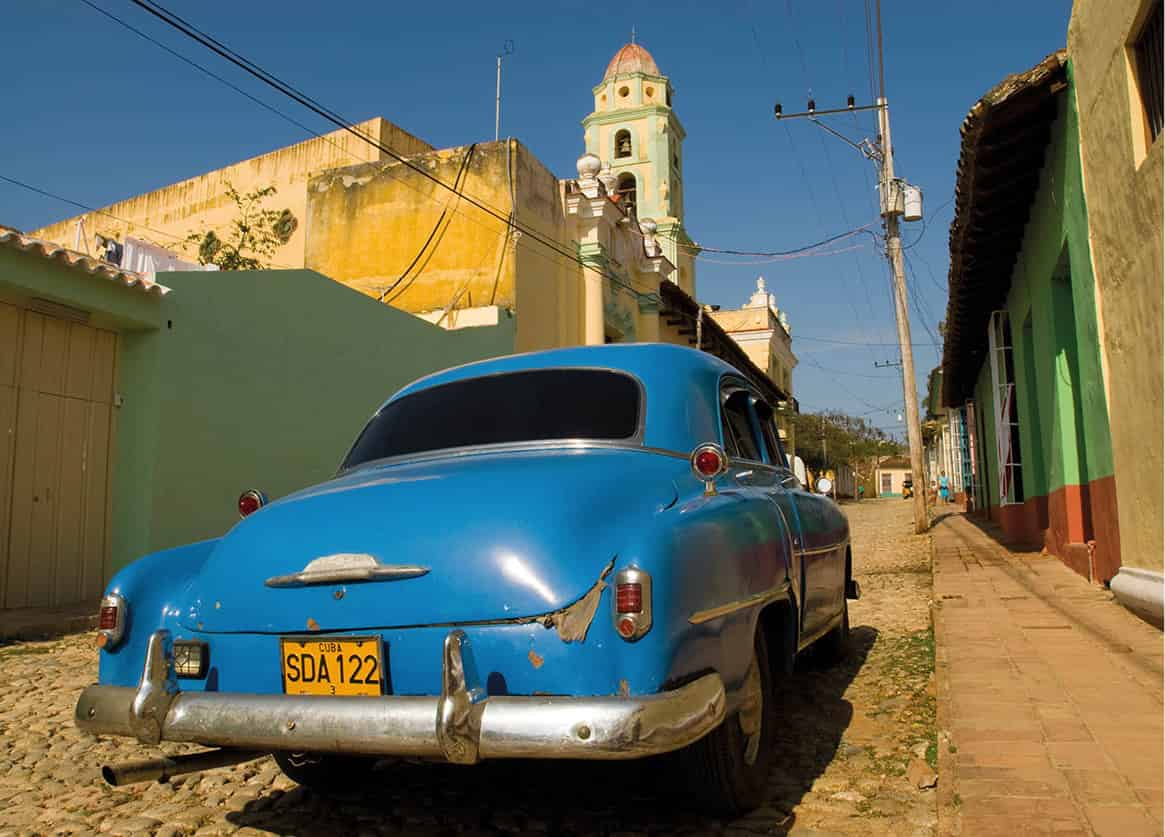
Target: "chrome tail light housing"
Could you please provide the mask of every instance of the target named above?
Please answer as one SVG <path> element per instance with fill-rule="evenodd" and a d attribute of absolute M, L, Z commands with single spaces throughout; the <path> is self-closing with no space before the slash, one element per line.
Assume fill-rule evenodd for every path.
<path fill-rule="evenodd" d="M 98 618 L 98 646 L 104 649 L 110 649 L 115 647 L 123 640 L 127 618 L 127 604 L 125 598 L 119 594 L 115 593 L 104 596 L 100 604 Z"/>
<path fill-rule="evenodd" d="M 635 567 L 630 567 L 618 571 L 613 580 L 612 612 L 614 626 L 617 634 L 625 641 L 634 642 L 647 633 L 652 625 L 651 575 L 645 571 Z"/>

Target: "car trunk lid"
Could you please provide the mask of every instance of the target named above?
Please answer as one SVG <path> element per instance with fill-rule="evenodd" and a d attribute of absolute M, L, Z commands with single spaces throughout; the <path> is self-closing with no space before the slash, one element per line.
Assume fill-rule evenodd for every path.
<path fill-rule="evenodd" d="M 264 632 L 343 631 L 526 618 L 564 608 L 588 592 L 614 557 L 621 521 L 659 511 L 675 501 L 676 459 L 636 450 L 559 449 L 552 451 L 498 452 L 364 468 L 273 503 L 236 525 L 220 542 L 188 590 L 182 606 L 186 627 L 207 632 Z"/>

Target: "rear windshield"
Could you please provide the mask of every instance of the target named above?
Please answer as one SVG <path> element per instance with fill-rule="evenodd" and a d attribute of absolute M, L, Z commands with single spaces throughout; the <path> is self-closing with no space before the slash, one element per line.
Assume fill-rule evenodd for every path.
<path fill-rule="evenodd" d="M 377 459 L 426 451 L 480 445 L 575 438 L 598 440 L 621 440 L 635 437 L 639 425 L 640 391 L 636 380 L 625 374 L 603 370 L 577 369 L 556 369 L 515 372 L 457 381 L 418 391 L 386 405 L 368 423 L 342 465 L 344 469 Z"/>

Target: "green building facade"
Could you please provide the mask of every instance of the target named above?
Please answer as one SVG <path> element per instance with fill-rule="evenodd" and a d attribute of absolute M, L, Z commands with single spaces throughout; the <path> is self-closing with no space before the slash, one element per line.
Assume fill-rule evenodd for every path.
<path fill-rule="evenodd" d="M 1009 537 L 1032 548 L 1045 548 L 1090 580 L 1108 581 L 1121 566 L 1111 439 L 1101 365 L 1096 296 L 1080 153 L 1078 117 L 1070 67 L 1060 52 L 1026 74 L 1010 77 L 972 109 L 965 124 L 952 248 L 951 296 L 944 361 L 944 402 L 952 407 L 972 406 L 971 444 L 976 462 L 973 507 L 1000 523 Z"/>

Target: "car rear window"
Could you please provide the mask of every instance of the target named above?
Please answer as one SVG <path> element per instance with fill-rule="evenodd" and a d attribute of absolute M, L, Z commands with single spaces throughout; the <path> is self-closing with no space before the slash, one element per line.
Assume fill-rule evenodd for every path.
<path fill-rule="evenodd" d="M 624 440 L 636 436 L 641 408 L 640 387 L 631 376 L 614 371 L 582 369 L 551 369 L 498 374 L 448 383 L 421 390 L 385 405 L 368 423 L 342 465 L 346 469 L 372 460 L 420 452 L 481 445 L 575 438 L 598 440 Z"/>

